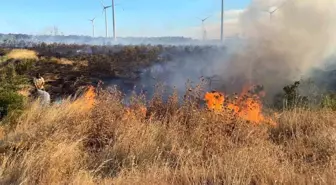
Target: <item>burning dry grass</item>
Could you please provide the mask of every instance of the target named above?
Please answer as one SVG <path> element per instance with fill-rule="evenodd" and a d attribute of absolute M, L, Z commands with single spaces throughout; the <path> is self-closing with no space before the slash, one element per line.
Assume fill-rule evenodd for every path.
<path fill-rule="evenodd" d="M 262 123 L 267 122 L 272 125 L 276 125 L 276 123 L 270 118 L 264 116 L 262 112 L 262 103 L 259 98 L 265 94 L 263 91 L 254 94 L 251 88 L 244 88 L 243 92 L 239 96 L 235 96 L 230 99 L 222 93 L 214 91 L 215 92 L 207 92 L 204 97 L 208 109 L 218 113 L 224 113 L 226 109 L 231 112 L 234 116 L 239 117 L 247 121 L 249 121 L 255 124 L 259 124 Z"/>
<path fill-rule="evenodd" d="M 15 49 L 11 50 L 7 55 L 7 58 L 10 59 L 38 59 L 36 52 L 31 50 L 23 49 Z"/>
<path fill-rule="evenodd" d="M 12 128 L 3 127 L 5 137 L 4 142 L 13 143 L 10 149 L 0 157 L 1 165 L 0 172 L 1 184 L 136 184 L 334 184 L 336 180 L 334 175 L 336 171 L 335 138 L 336 125 L 334 112 L 328 110 L 312 111 L 296 110 L 282 113 L 276 128 L 262 123 L 257 125 L 251 124 L 230 114 L 215 114 L 206 110 L 196 109 L 190 101 L 181 106 L 176 105 L 176 101 L 172 96 L 166 104 L 158 99 L 152 101 L 147 111 L 152 113 L 151 119 L 146 119 L 142 116 L 125 116 L 130 110 L 134 110 L 142 105 L 131 105 L 132 109 L 128 109 L 123 105 L 118 92 L 112 92 L 98 97 L 94 101 L 94 105 L 88 109 L 80 110 L 87 105 L 88 93 L 74 103 L 67 101 L 63 104 L 44 108 L 36 104 L 31 105 Z M 144 114 L 140 108 L 139 115 Z"/>

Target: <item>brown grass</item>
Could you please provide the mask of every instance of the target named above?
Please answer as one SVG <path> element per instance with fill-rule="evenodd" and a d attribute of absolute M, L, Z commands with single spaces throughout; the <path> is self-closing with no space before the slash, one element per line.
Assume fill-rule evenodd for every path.
<path fill-rule="evenodd" d="M 11 50 L 7 55 L 7 58 L 10 59 L 38 59 L 37 54 L 35 51 L 24 49 L 15 49 Z"/>
<path fill-rule="evenodd" d="M 65 58 L 61 58 L 59 59 L 55 57 L 53 57 L 52 56 L 51 61 L 53 61 L 57 64 L 64 65 L 73 65 L 74 63 L 74 61 L 69 60 Z"/>
<path fill-rule="evenodd" d="M 1 165 L 0 170 L 1 184 L 139 184 L 290 184 L 336 184 L 336 162 L 335 148 L 336 136 L 336 117 L 334 112 L 327 110 L 312 111 L 302 110 L 296 110 L 282 113 L 276 128 L 266 125 L 257 126 L 234 118 L 229 114 L 217 115 L 207 111 L 193 107 L 193 103 L 187 103 L 181 107 L 176 106 L 176 100 L 172 97 L 168 103 L 163 103 L 158 99 L 152 102 L 150 107 L 153 119 L 145 119 L 140 116 L 129 117 L 125 115 L 125 108 L 122 104 L 118 93 L 114 93 L 99 97 L 93 110 L 88 112 L 83 102 L 74 104 L 67 101 L 63 104 L 44 108 L 35 103 L 28 108 L 15 125 L 10 128 L 2 127 L 5 137 L 4 142 L 12 143 L 10 149 L 0 157 Z"/>

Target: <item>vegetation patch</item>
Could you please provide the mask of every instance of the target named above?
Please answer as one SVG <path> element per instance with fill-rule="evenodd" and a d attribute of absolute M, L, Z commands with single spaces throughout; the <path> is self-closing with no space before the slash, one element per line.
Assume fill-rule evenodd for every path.
<path fill-rule="evenodd" d="M 37 54 L 36 52 L 32 50 L 22 49 L 14 49 L 12 50 L 6 55 L 8 59 L 37 59 L 38 57 L 37 58 Z"/>

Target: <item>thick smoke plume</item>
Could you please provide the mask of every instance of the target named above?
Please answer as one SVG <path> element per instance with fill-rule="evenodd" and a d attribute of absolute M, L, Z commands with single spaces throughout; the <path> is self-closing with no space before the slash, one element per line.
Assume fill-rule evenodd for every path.
<path fill-rule="evenodd" d="M 162 77 L 168 86 L 174 86 L 182 92 L 184 89 L 184 84 L 188 78 L 196 83 L 201 76 L 211 77 L 216 76 L 217 80 L 213 82 L 212 88 L 230 93 L 235 92 L 239 92 L 247 83 L 263 85 L 270 98 L 280 91 L 286 85 L 300 79 L 303 75 L 307 75 L 312 68 L 317 67 L 322 67 L 325 60 L 332 52 L 334 42 L 335 38 L 334 34 L 336 30 L 334 20 L 336 16 L 336 0 L 294 0 L 282 1 L 254 0 L 241 16 L 239 25 L 242 28 L 241 33 L 245 38 L 231 41 L 227 43 L 227 48 L 217 55 L 209 54 L 205 57 L 193 58 L 182 58 L 183 62 L 177 62 L 160 66 L 155 66 L 148 70 L 158 74 L 163 74 Z M 268 12 L 272 6 L 277 6 L 280 8 L 273 14 L 271 20 Z M 141 83 L 148 86 L 153 84 L 148 78 L 143 77 Z M 156 70 L 160 67 L 160 71 Z"/>
<path fill-rule="evenodd" d="M 272 94 L 289 82 L 299 79 L 302 75 L 306 75 L 314 67 L 321 67 L 325 58 L 332 52 L 332 47 L 335 40 L 335 25 L 334 21 L 336 4 L 334 0 L 287 0 L 273 15 L 271 20 L 269 16 L 265 15 L 271 4 L 269 0 L 255 0 L 242 16 L 240 22 L 243 34 L 247 40 L 246 44 L 235 52 L 227 63 L 222 68 L 222 77 L 225 81 L 231 77 L 243 78 L 252 82 L 264 85 L 267 91 Z M 280 5 L 284 2 L 273 1 L 271 5 Z M 232 84 L 233 86 L 238 85 L 239 88 L 244 84 Z"/>

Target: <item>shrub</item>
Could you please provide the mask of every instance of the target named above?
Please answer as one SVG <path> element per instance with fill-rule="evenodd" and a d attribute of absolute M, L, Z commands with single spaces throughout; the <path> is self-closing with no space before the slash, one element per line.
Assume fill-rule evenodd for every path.
<path fill-rule="evenodd" d="M 331 93 L 327 95 L 323 97 L 323 98 L 321 103 L 323 108 L 329 108 L 335 111 L 336 109 L 336 95 L 335 93 Z"/>
<path fill-rule="evenodd" d="M 26 59 L 18 61 L 15 65 L 15 69 L 18 74 L 21 75 L 25 74 L 27 72 L 31 69 L 32 69 L 33 66 L 36 61 L 35 59 Z"/>
<path fill-rule="evenodd" d="M 23 109 L 24 102 L 25 98 L 17 92 L 20 90 L 26 85 L 28 84 L 28 80 L 22 75 L 30 69 L 34 61 L 35 60 L 23 60 L 21 61 L 11 61 L 4 67 L 0 71 L 0 119 L 7 115 L 18 113 Z"/>
<path fill-rule="evenodd" d="M 5 56 L 0 56 L 0 63 L 7 61 L 9 59 Z"/>
<path fill-rule="evenodd" d="M 4 90 L 0 90 L 0 119 L 9 114 L 14 112 L 15 111 L 20 111 L 23 109 L 24 103 L 24 97 L 13 91 Z"/>
<path fill-rule="evenodd" d="M 1 48 L 0 49 L 0 57 L 7 55 L 9 52 L 8 50 Z"/>
<path fill-rule="evenodd" d="M 307 107 L 308 102 L 308 98 L 307 96 L 303 96 L 299 93 L 300 81 L 297 81 L 292 84 L 288 85 L 283 88 L 283 93 L 281 93 L 275 96 L 274 104 L 276 108 L 281 109 L 292 109 L 296 107 Z"/>

